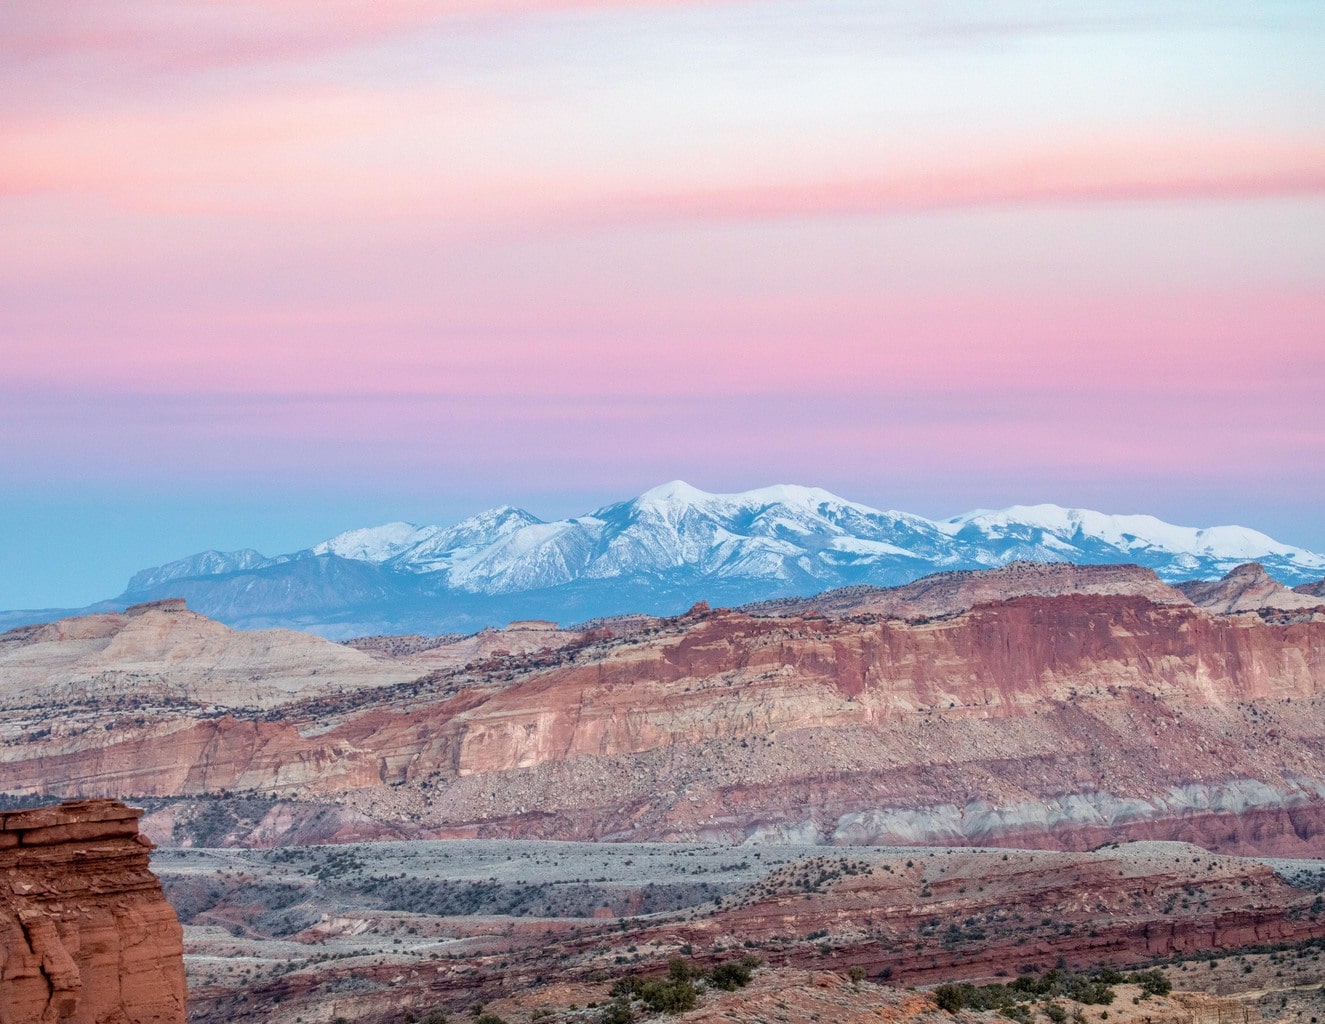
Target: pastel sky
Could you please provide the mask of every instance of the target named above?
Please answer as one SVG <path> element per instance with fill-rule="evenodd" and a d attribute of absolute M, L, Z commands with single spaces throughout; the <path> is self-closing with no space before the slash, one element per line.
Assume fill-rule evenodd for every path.
<path fill-rule="evenodd" d="M 580 512 L 675 477 L 720 492 L 784 481 L 820 485 L 865 503 L 935 516 L 1038 500 L 1159 516 L 1190 525 L 1238 522 L 1320 551 L 1325 540 L 1325 5 L 1305 2 L 728 2 L 549 0 L 251 0 L 14 0 L 0 12 L 0 608 L 72 605 L 118 593 L 131 571 L 208 547 L 296 550 L 341 529 L 392 519 L 443 522 L 507 501 L 548 517 Z"/>

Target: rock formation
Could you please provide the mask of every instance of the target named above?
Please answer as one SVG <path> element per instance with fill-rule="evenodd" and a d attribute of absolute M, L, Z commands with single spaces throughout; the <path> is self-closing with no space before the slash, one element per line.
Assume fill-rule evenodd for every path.
<path fill-rule="evenodd" d="M 1270 577 L 1261 564 L 1252 562 L 1236 567 L 1219 580 L 1210 582 L 1196 581 L 1178 584 L 1178 588 L 1195 604 L 1218 614 L 1232 614 L 1266 609 L 1293 610 L 1318 608 L 1325 615 L 1325 598 L 1302 589 L 1292 590 Z"/>
<path fill-rule="evenodd" d="M 95 678 L 61 669 L 69 702 L 55 720 L 23 695 L 44 686 L 37 666 L 75 662 L 104 621 L 57 623 L 67 640 L 0 644 L 0 671 L 10 712 L 0 734 L 0 779 L 8 790 L 73 796 L 204 797 L 247 792 L 269 800 L 263 818 L 225 841 L 282 842 L 284 837 L 495 836 L 555 838 L 1048 845 L 1082 850 L 1116 838 L 1186 839 L 1230 852 L 1317 855 L 1325 828 L 1325 618 L 1310 612 L 1283 624 L 1254 615 L 1214 615 L 1135 577 L 1141 570 L 1032 567 L 934 584 L 934 593 L 978 595 L 974 608 L 910 620 L 870 611 L 770 615 L 697 608 L 683 617 L 573 633 L 541 627 L 492 632 L 432 649 L 412 640 L 400 659 L 308 639 L 302 659 L 330 650 L 325 670 L 309 659 L 291 676 L 287 648 L 229 632 L 187 612 L 155 610 L 111 625 L 119 650 L 150 625 L 157 674 L 120 671 L 116 664 L 144 665 L 138 652 L 114 661 L 101 637 Z M 1068 593 L 989 600 L 991 580 L 1018 587 L 1069 587 Z M 220 703 L 221 679 L 248 695 L 266 693 L 266 708 Z M 208 679 L 187 656 L 195 638 L 227 674 Z M 185 666 L 186 687 L 165 668 L 174 660 Z M 1146 595 L 1123 593 L 1131 579 Z"/>
<path fill-rule="evenodd" d="M 0 1014 L 2 1024 L 182 1024 L 186 1010 L 181 927 L 148 865 L 151 843 L 137 831 L 140 812 L 113 801 L 95 800 L 0 814 Z"/>
<path fill-rule="evenodd" d="M 279 851 L 170 851 L 161 872 L 188 921 L 212 926 L 194 940 L 191 1017 L 196 1024 L 287 1024 L 343 1018 L 366 1024 L 398 1024 L 409 1014 L 424 1022 L 438 1009 L 459 1020 L 477 1001 L 507 1021 L 582 1024 L 602 1017 L 573 1007 L 609 1003 L 612 982 L 626 975 L 662 975 L 679 955 L 699 974 L 751 954 L 789 982 L 811 970 L 913 985 L 959 980 L 995 981 L 1063 965 L 1082 972 L 1102 965 L 1149 965 L 1153 958 L 1270 946 L 1269 968 L 1257 978 L 1242 954 L 1230 963 L 1244 989 L 1284 988 L 1320 981 L 1318 954 L 1325 939 L 1325 908 L 1316 900 L 1314 866 L 1301 865 L 1294 885 L 1259 861 L 1223 857 L 1187 844 L 1142 842 L 1081 853 L 1006 850 L 837 848 L 797 857 L 785 848 L 703 848 L 524 843 L 413 843 Z M 675 1020 L 749 1021 L 860 1020 L 848 1006 L 722 1004 L 711 991 L 699 1001 L 710 1013 Z M 1155 1002 L 1120 987 L 1118 1001 L 1089 1024 L 1126 1024 L 1130 1005 L 1139 1024 L 1161 1020 Z M 1218 975 L 1212 962 L 1170 969 L 1174 985 L 1209 985 Z M 224 962 L 235 955 L 280 967 L 254 976 Z M 1007 1018 L 957 1016 L 965 1024 L 995 1024 Z M 669 908 L 653 902 L 662 890 L 681 897 Z M 675 885 L 687 877 L 694 888 L 682 896 Z M 1174 1024 L 1192 1024 L 1191 1014 L 1174 1014 Z M 223 880 L 208 869 L 227 866 Z"/>
<path fill-rule="evenodd" d="M 1325 598 L 1325 579 L 1313 582 L 1301 584 L 1293 588 L 1294 593 L 1315 597 Z"/>
<path fill-rule="evenodd" d="M 103 699 L 114 696 L 136 704 L 170 705 L 181 702 L 226 707 L 264 707 L 313 692 L 359 688 L 401 681 L 419 674 L 418 667 L 393 664 L 309 635 L 288 630 L 238 632 L 186 609 L 183 601 L 159 601 L 117 613 L 93 615 L 22 628 L 0 635 L 0 708 L 14 708 L 41 702 L 51 705 L 77 703 L 90 697 Z"/>

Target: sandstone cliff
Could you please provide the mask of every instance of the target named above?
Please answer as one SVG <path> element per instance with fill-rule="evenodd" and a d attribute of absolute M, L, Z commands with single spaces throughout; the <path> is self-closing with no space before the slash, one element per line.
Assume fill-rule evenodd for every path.
<path fill-rule="evenodd" d="M 72 706 L 52 721 L 43 707 L 15 710 L 0 727 L 0 783 L 19 792 L 171 798 L 249 792 L 269 799 L 269 812 L 246 833 L 254 843 L 311 835 L 323 838 L 381 835 L 472 835 L 552 838 L 778 840 L 827 843 L 1010 843 L 1082 849 L 1116 838 L 1179 838 L 1230 851 L 1319 856 L 1325 831 L 1325 617 L 1278 623 L 1134 595 L 1067 593 L 985 603 L 961 612 L 911 622 L 878 614 L 772 616 L 713 610 L 642 624 L 627 636 L 532 629 L 542 647 L 510 650 L 499 632 L 473 649 L 478 660 L 448 667 L 442 654 L 428 673 L 406 682 L 324 690 L 259 711 L 179 702 L 145 713 L 107 701 Z M 250 661 L 255 686 L 264 686 L 261 661 Z M 385 660 L 392 672 L 415 662 Z"/>
<path fill-rule="evenodd" d="M 151 844 L 138 831 L 139 811 L 105 800 L 67 803 L 54 807 L 0 813 L 0 952 L 0 1023 L 18 1024 L 182 1024 L 186 1010 L 181 927 L 148 863 Z"/>
<path fill-rule="evenodd" d="M 365 638 L 352 646 L 285 629 L 237 631 L 187 609 L 183 600 L 164 600 L 131 607 L 126 612 L 98 614 L 19 628 L 0 635 L 0 709 L 28 709 L 38 705 L 106 705 L 152 709 L 186 706 L 210 709 L 265 709 L 313 696 L 351 692 L 408 681 L 430 671 L 451 669 L 496 657 L 521 656 L 579 641 L 580 633 L 555 629 L 541 623 L 516 623 L 504 630 L 486 629 L 474 635 L 431 638 Z"/>

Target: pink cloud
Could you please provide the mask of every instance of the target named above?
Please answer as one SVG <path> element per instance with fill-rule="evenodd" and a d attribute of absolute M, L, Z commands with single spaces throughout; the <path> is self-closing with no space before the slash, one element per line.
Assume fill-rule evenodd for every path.
<path fill-rule="evenodd" d="M 1039 151 L 1006 155 L 972 154 L 898 174 L 881 167 L 873 177 L 765 185 L 757 181 L 714 187 L 696 187 L 627 198 L 586 215 L 591 219 L 678 218 L 701 220 L 832 216 L 1005 205 L 1257 198 L 1325 193 L 1325 145 L 1315 138 L 1193 138 L 1187 133 L 1167 141 L 1138 134 L 1135 138 L 1039 146 Z"/>
<path fill-rule="evenodd" d="M 165 5 L 149 0 L 67 0 L 61 3 L 21 5 L 6 13 L 6 31 L 0 38 L 0 60 L 11 66 L 52 59 L 102 57 L 116 60 L 119 72 L 195 72 L 247 66 L 264 62 L 316 58 L 347 49 L 369 46 L 441 22 L 460 19 L 488 23 L 508 16 L 578 10 L 710 5 L 715 0 L 394 0 L 390 3 L 365 3 L 358 0 L 283 0 L 279 3 L 227 0 L 191 0 L 189 4 Z"/>
<path fill-rule="evenodd" d="M 550 142 L 576 132 L 580 113 L 565 98 L 548 106 L 454 83 L 365 87 L 323 83 L 120 109 L 90 119 L 84 111 L 11 123 L 0 167 L 0 196 L 35 193 L 65 194 L 101 208 L 163 218 L 198 215 L 229 218 L 235 225 L 270 218 L 310 222 L 332 218 L 368 222 L 432 220 L 437 231 L 553 233 L 664 220 L 710 221 L 804 218 L 1014 205 L 1252 198 L 1325 193 L 1325 143 L 1311 133 L 1205 135 L 1180 128 L 1163 135 L 1139 126 L 1110 136 L 1072 134 L 1002 148 L 960 137 L 880 143 L 858 138 L 855 150 L 828 164 L 805 156 L 795 140 L 767 133 L 722 161 L 704 147 L 654 152 L 623 142 L 601 155 Z"/>
<path fill-rule="evenodd" d="M 610 308 L 575 323 L 570 309 L 490 312 L 487 324 L 448 323 L 441 312 L 352 302 L 319 307 L 278 305 L 243 312 L 221 307 L 155 314 L 134 309 L 72 310 L 62 322 L 46 317 L 29 328 L 11 317 L 6 344 L 8 379 L 36 389 L 87 387 L 122 395 L 153 389 L 172 394 L 338 397 L 412 395 L 445 401 L 464 398 L 609 397 L 626 402 L 684 396 L 870 396 L 903 400 L 911 394 L 979 396 L 1036 382 L 1048 391 L 1109 391 L 1149 400 L 1180 394 L 1222 405 L 1253 389 L 1306 396 L 1325 374 L 1318 325 L 1325 321 L 1325 298 L 1311 293 L 1245 289 L 1237 294 L 863 297 L 826 303 L 800 297 L 751 303 L 714 302 L 687 312 L 630 308 L 634 329 L 614 326 L 631 318 Z"/>
<path fill-rule="evenodd" d="M 1068 481 L 1121 479 L 1218 480 L 1232 473 L 1244 481 L 1296 476 L 1325 442 L 1325 426 L 1288 421 L 1278 413 L 1285 399 L 1260 389 L 1241 395 L 1234 418 L 1223 405 L 1167 396 L 1143 397 L 1117 390 L 1066 391 L 1049 385 L 1029 385 L 1000 397 L 963 394 L 902 397 L 788 396 L 668 397 L 660 399 L 385 395 L 336 398 L 314 395 L 254 396 L 100 395 L 4 395 L 0 429 L 22 443 L 10 456 L 10 479 L 225 481 L 280 480 L 283 487 L 303 487 L 352 468 L 356 486 L 426 480 L 502 481 L 505 488 L 603 486 L 620 495 L 627 477 L 645 485 L 675 475 L 729 486 L 731 481 L 892 479 L 995 480 L 1000 476 L 1058 481 L 1056 498 Z M 624 453 L 604 438 L 624 439 L 630 449 Z M 43 456 L 53 449 L 63 454 L 57 466 Z"/>

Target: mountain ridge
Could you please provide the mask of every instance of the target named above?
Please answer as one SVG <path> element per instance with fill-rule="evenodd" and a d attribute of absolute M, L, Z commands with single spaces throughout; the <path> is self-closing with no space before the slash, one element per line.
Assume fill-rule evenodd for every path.
<path fill-rule="evenodd" d="M 13 684 L 1 695 L 8 733 L 0 752 L 12 793 L 196 800 L 248 792 L 269 800 L 248 841 L 463 837 L 841 844 L 1029 845 L 1082 850 L 1124 838 L 1180 839 L 1263 856 L 1315 856 L 1325 832 L 1325 784 L 1320 763 L 1325 693 L 1325 608 L 1289 616 L 1215 612 L 1165 590 L 1150 570 L 1020 565 L 932 581 L 898 596 L 910 607 L 879 607 L 876 594 L 861 593 L 856 607 L 784 609 L 782 615 L 700 607 L 675 618 L 612 622 L 568 631 L 535 622 L 424 645 L 407 636 L 346 645 L 288 631 L 236 632 L 172 602 L 0 634 L 0 669 Z"/>
<path fill-rule="evenodd" d="M 1310 584 L 1325 575 L 1325 555 L 1297 548 L 1242 526 L 1184 527 L 1144 515 L 1114 515 L 1047 504 L 974 511 L 940 521 L 896 510 L 879 510 L 814 487 L 783 484 L 730 494 L 707 493 L 680 480 L 580 515 L 549 522 L 515 506 L 501 505 L 447 527 L 395 522 L 343 532 L 305 549 L 268 558 L 253 550 L 204 552 L 137 572 L 119 597 L 93 607 L 103 609 L 177 596 L 219 621 L 244 628 L 286 626 L 340 638 L 366 633 L 466 631 L 528 617 L 568 622 L 629 612 L 672 615 L 701 600 L 728 605 L 812 594 L 851 585 L 897 586 L 942 571 L 994 568 L 1016 561 L 1133 564 L 1154 570 L 1166 583 L 1219 578 L 1243 563 L 1259 560 L 1271 576 L 1290 586 Z M 0 613 L 0 626 L 22 624 L 40 613 Z"/>

